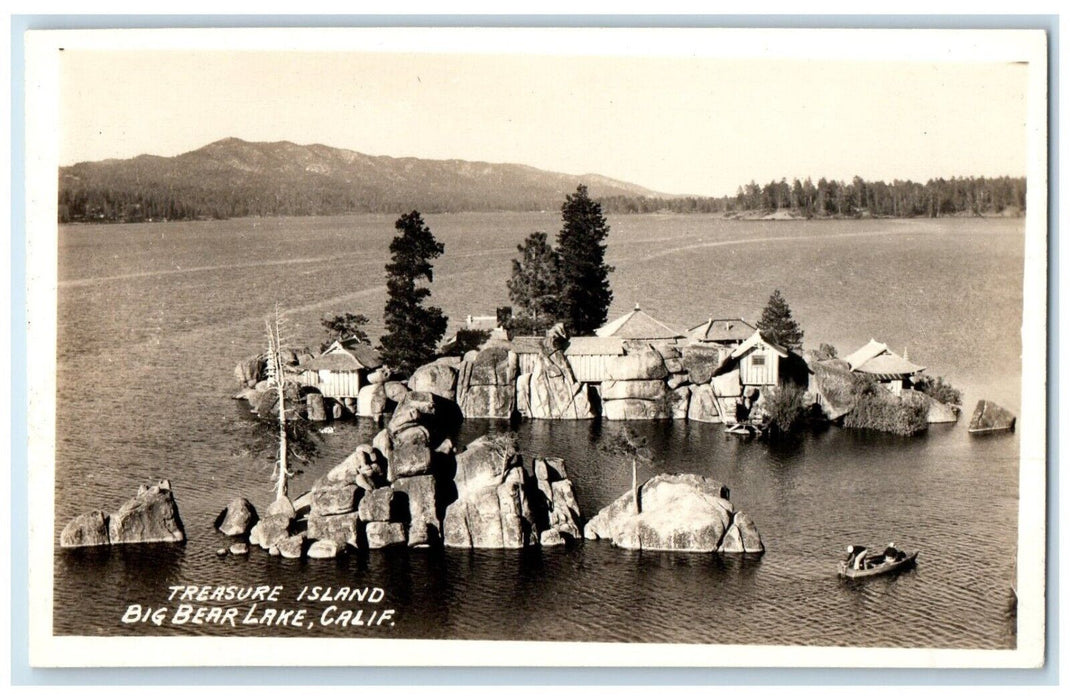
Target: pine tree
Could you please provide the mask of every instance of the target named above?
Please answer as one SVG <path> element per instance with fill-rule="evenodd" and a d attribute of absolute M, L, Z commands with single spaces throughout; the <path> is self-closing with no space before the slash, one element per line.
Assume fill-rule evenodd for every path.
<path fill-rule="evenodd" d="M 433 269 L 430 261 L 444 253 L 444 245 L 436 240 L 418 212 L 414 211 L 399 218 L 394 225 L 401 233 L 390 243 L 391 262 L 386 265 L 387 279 L 387 300 L 384 311 L 384 321 L 388 333 L 380 339 L 380 349 L 383 362 L 390 367 L 407 374 L 434 358 L 436 348 L 446 331 L 447 319 L 439 307 L 424 306 L 424 301 L 432 293 L 427 287 L 417 286 L 417 281 L 425 278 L 429 283 L 433 281 Z"/>
<path fill-rule="evenodd" d="M 545 232 L 533 232 L 518 248 L 521 258 L 512 260 L 512 275 L 507 284 L 511 301 L 518 306 L 525 316 L 529 318 L 533 327 L 544 325 L 549 328 L 557 319 L 561 297 L 560 264 L 558 253 L 550 246 Z"/>
<path fill-rule="evenodd" d="M 771 296 L 757 324 L 758 328 L 766 334 L 769 339 L 791 350 L 798 351 L 802 349 L 803 332 L 793 318 L 789 306 L 778 288 Z"/>
<path fill-rule="evenodd" d="M 321 345 L 321 351 L 325 350 L 335 341 L 355 340 L 359 343 L 369 343 L 368 334 L 362 329 L 368 324 L 369 320 L 365 315 L 347 312 L 329 317 L 322 317 L 321 322 L 327 337 Z"/>
<path fill-rule="evenodd" d="M 567 196 L 562 206 L 563 227 L 557 238 L 561 277 L 561 302 L 560 315 L 571 335 L 590 335 L 605 322 L 613 296 L 607 275 L 614 269 L 604 263 L 605 243 L 609 230 L 600 204 L 590 199 L 585 185 L 579 185 L 575 194 Z"/>

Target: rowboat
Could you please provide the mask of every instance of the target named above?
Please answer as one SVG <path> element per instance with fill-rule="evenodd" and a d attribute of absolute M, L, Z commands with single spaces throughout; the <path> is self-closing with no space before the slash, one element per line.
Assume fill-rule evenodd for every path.
<path fill-rule="evenodd" d="M 731 422 L 726 424 L 725 431 L 727 433 L 752 437 L 760 436 L 764 432 L 765 426 L 764 424 L 749 422 Z"/>
<path fill-rule="evenodd" d="M 902 553 L 903 556 L 892 561 L 887 561 L 883 555 L 877 555 L 866 558 L 864 567 L 860 569 L 848 568 L 846 561 L 840 561 L 839 566 L 839 575 L 846 578 L 853 579 L 866 578 L 895 572 L 913 567 L 918 553 L 916 551 L 912 553 Z"/>

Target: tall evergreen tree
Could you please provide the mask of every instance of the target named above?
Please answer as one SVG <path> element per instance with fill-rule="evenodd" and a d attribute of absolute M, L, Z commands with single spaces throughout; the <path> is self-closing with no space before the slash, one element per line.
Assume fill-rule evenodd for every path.
<path fill-rule="evenodd" d="M 778 288 L 771 296 L 757 324 L 758 328 L 766 334 L 769 339 L 791 350 L 798 351 L 802 349 L 803 332 L 792 316 L 791 310 Z"/>
<path fill-rule="evenodd" d="M 556 321 L 560 304 L 561 292 L 559 256 L 548 242 L 546 232 L 533 232 L 518 248 L 521 258 L 512 260 L 512 274 L 507 284 L 510 299 L 535 326 L 544 325 L 548 327 Z"/>
<path fill-rule="evenodd" d="M 417 286 L 418 279 L 426 279 L 428 283 L 433 281 L 432 259 L 439 257 L 444 251 L 444 245 L 436 240 L 417 210 L 396 220 L 395 228 L 402 232 L 390 243 L 391 262 L 386 265 L 387 281 L 387 299 L 384 311 L 384 321 L 388 332 L 380 340 L 381 358 L 386 365 L 407 374 L 434 358 L 436 348 L 446 331 L 447 319 L 439 307 L 424 306 L 424 302 L 431 293 L 427 287 Z"/>
<path fill-rule="evenodd" d="M 604 259 L 609 228 L 603 215 L 601 205 L 590 199 L 586 185 L 580 184 L 575 194 L 567 195 L 562 207 L 563 227 L 557 238 L 561 277 L 561 303 L 560 316 L 572 335 L 590 335 L 605 322 L 613 295 L 610 289 L 608 277 L 613 268 L 605 264 Z"/>

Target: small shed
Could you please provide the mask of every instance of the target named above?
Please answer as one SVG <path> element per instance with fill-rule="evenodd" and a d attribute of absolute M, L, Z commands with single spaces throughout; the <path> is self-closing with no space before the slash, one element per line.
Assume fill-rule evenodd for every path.
<path fill-rule="evenodd" d="M 886 387 L 896 395 L 900 395 L 902 390 L 912 385 L 914 376 L 924 371 L 925 367 L 915 365 L 906 358 L 891 351 L 887 345 L 871 339 L 868 343 L 844 358 L 852 372 L 869 378 Z"/>
<path fill-rule="evenodd" d="M 750 337 L 728 354 L 714 372 L 714 377 L 739 369 L 739 383 L 745 387 L 774 387 L 792 383 L 807 389 L 810 370 L 804 359 L 796 353 L 772 341 L 760 331 L 755 331 Z"/>
<path fill-rule="evenodd" d="M 308 361 L 301 366 L 301 384 L 317 388 L 324 396 L 335 398 L 357 398 L 361 387 L 365 381 L 368 373 L 383 366 L 378 353 L 369 344 L 350 339 L 343 341 L 335 341 L 320 355 Z"/>

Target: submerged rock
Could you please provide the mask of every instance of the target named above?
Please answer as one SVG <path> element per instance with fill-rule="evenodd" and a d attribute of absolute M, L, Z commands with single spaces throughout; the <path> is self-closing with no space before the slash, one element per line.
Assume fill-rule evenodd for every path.
<path fill-rule="evenodd" d="M 991 401 L 985 400 L 980 400 L 977 405 L 973 414 L 968 428 L 970 432 L 988 432 L 1006 430 L 1014 430 L 1016 421 L 1014 414 Z"/>
<path fill-rule="evenodd" d="M 331 540 L 321 540 L 312 543 L 309 548 L 307 554 L 310 559 L 327 559 L 337 557 L 341 550 L 337 543 Z"/>
<path fill-rule="evenodd" d="M 729 501 L 727 487 L 707 478 L 691 474 L 661 474 L 648 481 L 640 487 L 640 513 L 636 515 L 633 494 L 629 492 L 607 506 L 588 522 L 583 534 L 589 539 L 611 539 L 615 545 L 628 549 L 737 553 L 764 551 L 760 537 L 750 518 L 736 511 Z"/>

